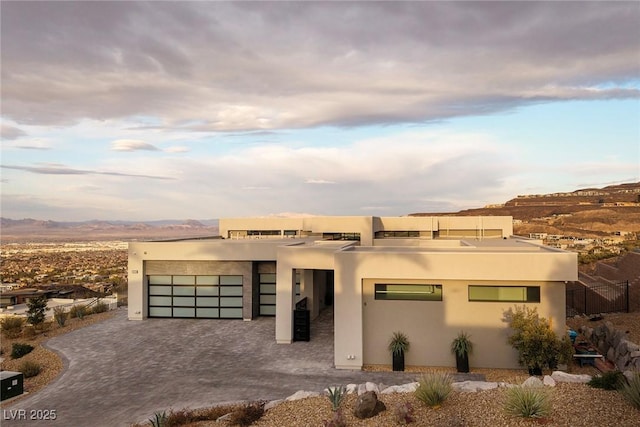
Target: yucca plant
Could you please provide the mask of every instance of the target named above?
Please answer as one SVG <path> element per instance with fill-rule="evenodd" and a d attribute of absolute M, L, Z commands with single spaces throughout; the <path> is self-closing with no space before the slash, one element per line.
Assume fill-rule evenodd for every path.
<path fill-rule="evenodd" d="M 165 410 L 165 412 L 155 412 L 154 417 L 149 419 L 149 421 L 152 427 L 167 427 L 168 425 L 168 417 Z"/>
<path fill-rule="evenodd" d="M 518 386 L 507 389 L 506 394 L 505 411 L 510 415 L 527 418 L 538 418 L 548 416 L 551 412 L 551 399 L 550 395 L 544 387 L 529 387 Z"/>
<path fill-rule="evenodd" d="M 460 331 L 456 338 L 452 341 L 451 348 L 451 352 L 455 355 L 456 359 L 456 363 L 457 371 L 464 373 L 469 372 L 469 361 L 468 356 L 472 353 L 473 349 L 473 345 L 470 339 L 470 335 L 462 331 Z"/>
<path fill-rule="evenodd" d="M 389 342 L 388 349 L 392 354 L 393 371 L 404 371 L 405 364 L 404 363 L 404 354 L 409 351 L 410 345 L 408 338 L 404 333 L 398 331 L 393 333 L 392 337 Z"/>
<path fill-rule="evenodd" d="M 346 395 L 346 387 L 341 385 L 334 387 L 329 387 L 327 390 L 328 397 L 332 405 L 332 408 L 334 412 L 338 410 L 342 401 Z"/>
<path fill-rule="evenodd" d="M 446 373 L 428 373 L 421 376 L 418 386 L 415 392 L 416 398 L 431 407 L 439 407 L 447 398 L 453 389 L 452 384 L 453 381 L 451 376 Z"/>
<path fill-rule="evenodd" d="M 620 391 L 627 401 L 628 400 L 636 409 L 640 410 L 640 373 L 636 372 L 626 383 L 624 383 L 620 389 Z"/>

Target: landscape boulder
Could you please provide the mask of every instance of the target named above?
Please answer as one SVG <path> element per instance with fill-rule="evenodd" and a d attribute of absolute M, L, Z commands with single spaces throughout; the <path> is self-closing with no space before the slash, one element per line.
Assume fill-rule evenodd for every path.
<path fill-rule="evenodd" d="M 534 376 L 532 376 L 523 382 L 522 386 L 525 387 L 542 387 L 544 386 L 543 381 L 538 378 Z"/>
<path fill-rule="evenodd" d="M 355 402 L 354 411 L 354 416 L 360 419 L 370 418 L 387 409 L 384 403 L 378 400 L 377 395 L 374 391 L 367 391 L 359 396 Z"/>
<path fill-rule="evenodd" d="M 464 381 L 462 382 L 456 382 L 452 383 L 452 388 L 457 391 L 464 392 L 474 392 L 488 390 L 498 388 L 498 382 L 473 381 Z"/>
<path fill-rule="evenodd" d="M 287 401 L 292 401 L 299 400 L 311 397 L 319 396 L 320 394 L 321 393 L 300 390 L 285 399 Z"/>
<path fill-rule="evenodd" d="M 590 375 L 582 374 L 583 375 L 575 374 L 570 374 L 565 372 L 559 371 L 554 371 L 551 376 L 556 382 L 579 383 L 586 383 L 590 381 L 592 377 Z"/>

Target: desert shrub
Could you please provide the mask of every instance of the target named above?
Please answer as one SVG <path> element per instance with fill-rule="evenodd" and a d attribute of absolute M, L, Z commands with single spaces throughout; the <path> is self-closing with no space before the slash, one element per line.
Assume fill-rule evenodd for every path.
<path fill-rule="evenodd" d="M 327 390 L 328 398 L 332 405 L 332 409 L 334 412 L 338 410 L 340 405 L 342 401 L 346 395 L 346 387 L 342 386 L 330 387 Z"/>
<path fill-rule="evenodd" d="M 165 411 L 161 412 L 156 412 L 153 417 L 149 419 L 149 421 L 152 427 L 168 427 L 168 417 Z"/>
<path fill-rule="evenodd" d="M 24 361 L 20 366 L 19 370 L 22 372 L 25 378 L 28 378 L 36 376 L 40 373 L 41 369 L 41 365 L 37 363 L 32 361 Z"/>
<path fill-rule="evenodd" d="M 636 409 L 640 410 L 640 373 L 636 372 L 630 379 L 621 386 L 620 391 L 627 401 L 633 405 Z"/>
<path fill-rule="evenodd" d="M 101 313 L 108 311 L 109 308 L 107 304 L 101 301 L 98 301 L 92 309 L 92 313 L 96 314 Z"/>
<path fill-rule="evenodd" d="M 12 346 L 12 351 L 11 356 L 13 359 L 17 359 L 22 357 L 31 352 L 34 348 L 34 347 L 28 344 L 18 343 L 13 343 Z"/>
<path fill-rule="evenodd" d="M 39 296 L 30 298 L 27 302 L 27 322 L 37 327 L 42 324 L 45 320 L 45 311 L 47 310 L 48 298 L 44 295 Z"/>
<path fill-rule="evenodd" d="M 612 371 L 608 372 L 605 372 L 601 375 L 592 377 L 592 378 L 588 383 L 588 385 L 595 388 L 599 388 L 607 390 L 615 390 L 621 387 L 623 383 L 624 379 L 623 374 L 619 371 Z"/>
<path fill-rule="evenodd" d="M 53 310 L 54 314 L 54 318 L 59 327 L 63 327 L 69 315 L 69 313 L 62 307 L 55 307 Z"/>
<path fill-rule="evenodd" d="M 510 415 L 527 418 L 534 418 L 545 417 L 551 413 L 551 399 L 550 395 L 544 387 L 527 387 L 518 386 L 507 389 L 506 394 L 506 401 L 504 407 L 505 411 Z"/>
<path fill-rule="evenodd" d="M 422 375 L 419 380 L 419 384 L 415 392 L 416 398 L 429 406 L 434 407 L 440 406 L 446 399 L 452 391 L 452 377 L 446 373 L 430 373 Z"/>
<path fill-rule="evenodd" d="M 86 306 L 84 305 L 75 305 L 70 308 L 69 312 L 69 316 L 70 318 L 74 318 L 83 319 L 86 314 L 87 310 Z"/>
<path fill-rule="evenodd" d="M 329 420 L 323 420 L 323 426 L 326 427 L 346 427 L 346 421 L 341 411 L 337 410 L 338 411 L 335 411 L 331 419 Z"/>
<path fill-rule="evenodd" d="M 560 346 L 561 342 L 551 328 L 550 323 L 547 319 L 538 315 L 536 308 L 530 308 L 523 305 L 510 309 L 504 313 L 504 318 L 513 332 L 508 338 L 508 343 L 519 352 L 518 362 L 522 366 L 541 369 L 546 366 L 556 364 L 560 358 Z"/>
<path fill-rule="evenodd" d="M 264 413 L 264 409 L 262 404 L 254 404 L 256 403 L 246 405 L 239 409 L 231 413 L 229 420 L 230 424 L 234 425 L 238 425 L 242 427 L 250 426 L 253 423 L 261 418 Z"/>
<path fill-rule="evenodd" d="M 8 316 L 0 319 L 0 325 L 3 333 L 5 337 L 10 339 L 19 337 L 22 331 L 22 328 L 24 324 L 24 320 L 22 317 L 14 316 Z"/>
<path fill-rule="evenodd" d="M 413 415 L 414 411 L 413 406 L 408 402 L 399 402 L 394 408 L 393 414 L 395 419 L 398 424 L 408 424 L 414 421 Z"/>

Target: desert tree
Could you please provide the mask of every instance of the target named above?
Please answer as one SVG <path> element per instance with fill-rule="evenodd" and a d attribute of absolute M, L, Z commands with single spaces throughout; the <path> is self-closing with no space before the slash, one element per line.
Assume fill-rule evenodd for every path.
<path fill-rule="evenodd" d="M 27 302 L 27 322 L 36 327 L 37 327 L 44 323 L 45 317 L 45 312 L 47 308 L 47 304 L 48 300 L 44 294 L 40 296 L 31 298 Z"/>

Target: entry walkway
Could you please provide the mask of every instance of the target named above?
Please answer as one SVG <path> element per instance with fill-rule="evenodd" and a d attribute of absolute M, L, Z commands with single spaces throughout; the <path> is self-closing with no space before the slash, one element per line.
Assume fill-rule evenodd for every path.
<path fill-rule="evenodd" d="M 28 415 L 30 410 L 56 410 L 56 421 L 2 420 L 2 426 L 58 425 L 79 427 L 125 426 L 146 420 L 159 410 L 206 407 L 221 403 L 249 400 L 272 400 L 286 397 L 299 390 L 320 391 L 329 386 L 370 381 L 389 385 L 402 384 L 415 380 L 416 374 L 387 372 L 361 372 L 334 370 L 333 365 L 333 324 L 330 312 L 325 312 L 312 325 L 310 342 L 296 342 L 289 345 L 277 345 L 274 338 L 275 318 L 259 318 L 250 322 L 234 320 L 151 319 L 143 321 L 128 321 L 125 309 L 118 309 L 116 316 L 106 321 L 50 339 L 48 346 L 63 356 L 66 368 L 59 378 L 40 392 L 3 406 L 3 414 L 9 416 L 9 410 L 24 409 Z"/>

